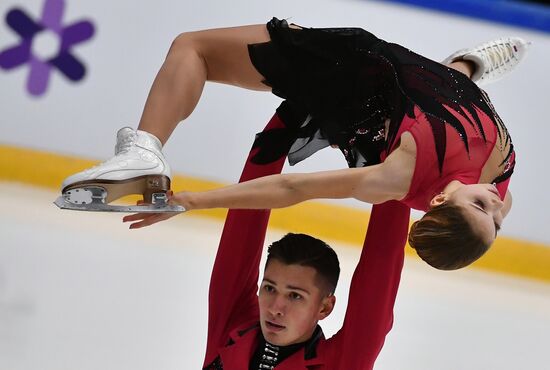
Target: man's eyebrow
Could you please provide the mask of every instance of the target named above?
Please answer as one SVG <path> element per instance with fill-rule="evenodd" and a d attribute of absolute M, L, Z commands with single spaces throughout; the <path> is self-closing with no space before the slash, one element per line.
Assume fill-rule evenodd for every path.
<path fill-rule="evenodd" d="M 307 293 L 309 296 L 311 293 L 309 291 L 303 288 L 298 287 L 290 285 L 287 285 L 286 287 L 287 289 L 301 291 Z M 277 284 L 273 281 L 269 279 L 264 277 L 263 280 L 275 286 L 277 286 Z"/>
<path fill-rule="evenodd" d="M 311 293 L 305 289 L 302 288 L 289 285 L 287 285 L 287 288 L 292 290 L 296 290 L 304 292 L 309 295 Z"/>

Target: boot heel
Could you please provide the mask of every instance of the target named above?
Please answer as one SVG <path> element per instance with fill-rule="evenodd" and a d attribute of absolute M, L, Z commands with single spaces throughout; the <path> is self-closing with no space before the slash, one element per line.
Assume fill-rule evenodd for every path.
<path fill-rule="evenodd" d="M 171 182 L 167 176 L 154 175 L 156 176 L 147 176 L 145 180 L 145 184 L 143 194 L 145 204 L 146 203 L 152 203 L 152 197 L 154 193 L 165 193 L 169 191 Z"/>

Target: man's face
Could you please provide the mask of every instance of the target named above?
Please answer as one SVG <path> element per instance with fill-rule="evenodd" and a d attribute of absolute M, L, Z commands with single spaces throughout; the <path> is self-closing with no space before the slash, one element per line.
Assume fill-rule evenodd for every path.
<path fill-rule="evenodd" d="M 266 267 L 263 280 L 259 292 L 260 323 L 263 336 L 269 343 L 280 346 L 284 346 L 307 341 L 313 333 L 318 321 L 324 319 L 332 311 L 335 301 L 334 296 L 322 292 L 316 270 L 311 267 L 296 265 L 287 265 L 273 258 Z"/>

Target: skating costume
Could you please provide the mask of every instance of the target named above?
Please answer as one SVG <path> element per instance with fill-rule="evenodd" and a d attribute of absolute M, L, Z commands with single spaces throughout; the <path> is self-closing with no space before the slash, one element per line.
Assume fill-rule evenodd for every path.
<path fill-rule="evenodd" d="M 209 312 L 208 337 L 204 368 L 209 370 L 218 369 L 231 370 L 258 369 L 250 366 L 262 365 L 261 369 L 291 370 L 307 369 L 326 370 L 372 369 L 375 360 L 393 323 L 393 308 L 401 274 L 409 217 L 409 208 L 398 202 L 393 201 L 374 206 L 361 257 L 352 280 L 346 314 L 343 326 L 339 332 L 326 340 L 321 330 L 317 329 L 308 341 L 293 348 L 272 349 L 263 340 L 259 324 L 259 311 L 257 295 L 260 259 L 270 210 L 230 210 L 226 220 L 212 273 L 209 292 Z M 240 182 L 272 174 L 280 173 L 287 153 L 275 161 L 259 164 L 252 160 L 258 153 L 258 149 L 254 147 L 246 163 Z M 284 129 L 285 125 L 276 113 L 264 131 Z M 272 351 L 287 357 L 268 360 Z M 263 363 L 257 361 L 261 355 Z M 394 231 L 388 235 L 388 228 Z"/>
<path fill-rule="evenodd" d="M 252 62 L 276 95 L 286 99 L 278 111 L 288 126 L 284 129 L 265 131 L 257 136 L 256 145 L 260 150 L 254 161 L 264 163 L 274 160 L 289 148 L 289 163 L 294 164 L 328 145 L 338 145 L 350 167 L 360 167 L 379 163 L 394 147 L 406 123 L 408 128 L 421 121 L 426 130 L 422 137 L 431 143 L 417 142 L 418 146 L 431 145 L 436 159 L 436 169 L 442 174 L 450 169 L 445 151 L 462 146 L 465 156 L 477 160 L 478 150 L 471 151 L 470 144 L 480 138 L 487 149 L 495 144 L 494 135 L 496 131 L 501 144 L 511 140 L 503 124 L 485 93 L 463 74 L 412 52 L 396 44 L 385 42 L 363 29 L 351 28 L 293 29 L 284 21 L 274 18 L 267 25 L 271 38 L 271 42 L 249 45 L 249 51 Z M 509 178 L 513 170 L 515 156 L 512 144 L 506 158 L 509 164 L 504 174 L 495 181 L 503 182 Z M 389 131 L 385 133 L 384 122 L 389 119 Z M 483 164 L 487 158 L 484 152 Z"/>
<path fill-rule="evenodd" d="M 476 112 L 484 112 L 496 124 L 500 123 L 490 102 L 476 86 L 462 74 L 416 54 L 398 45 L 386 42 L 359 28 L 290 29 L 286 22 L 273 18 L 267 25 L 271 40 L 265 43 L 249 45 L 249 52 L 252 63 L 265 78 L 264 82 L 272 87 L 274 93 L 286 99 L 277 113 L 285 120 L 285 127 L 259 134 L 254 146 L 260 150 L 254 158 L 254 163 L 268 163 L 287 153 L 292 165 L 330 144 L 338 146 L 344 154 L 350 167 L 364 166 L 379 163 L 382 155 L 392 148 L 404 117 L 413 117 L 417 108 L 426 115 L 437 143 L 437 156 L 439 168 L 443 165 L 446 138 L 441 135 L 445 123 L 452 126 L 466 143 L 464 124 L 481 125 Z M 181 207 L 167 204 L 167 194 L 170 184 L 170 171 L 162 152 L 162 146 L 157 137 L 143 131 L 124 128 L 118 131 L 115 156 L 100 164 L 66 178 L 62 185 L 62 195 L 55 202 L 60 208 L 91 211 L 180 212 L 185 210 Z M 525 57 L 529 42 L 517 37 L 509 37 L 489 41 L 471 48 L 459 50 L 448 57 L 445 63 L 461 60 L 472 62 L 476 67 L 471 79 L 480 85 L 491 83 L 508 74 Z M 141 192 L 147 204 L 138 206 L 121 206 L 108 204 L 122 196 Z M 387 133 L 384 124 L 385 120 L 391 122 Z M 513 169 L 513 155 L 509 161 Z M 505 177 L 509 177 L 511 171 L 506 171 Z"/>

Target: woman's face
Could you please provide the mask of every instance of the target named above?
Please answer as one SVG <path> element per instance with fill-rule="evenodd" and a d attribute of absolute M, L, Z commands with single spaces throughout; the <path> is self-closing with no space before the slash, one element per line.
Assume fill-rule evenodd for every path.
<path fill-rule="evenodd" d="M 448 202 L 461 208 L 469 223 L 476 232 L 479 232 L 483 240 L 490 244 L 494 241 L 503 219 L 502 211 L 504 203 L 500 198 L 497 188 L 491 184 L 476 184 L 468 185 L 460 184 L 440 195 L 444 198 L 443 202 Z M 432 202 L 438 197 L 437 195 Z"/>

